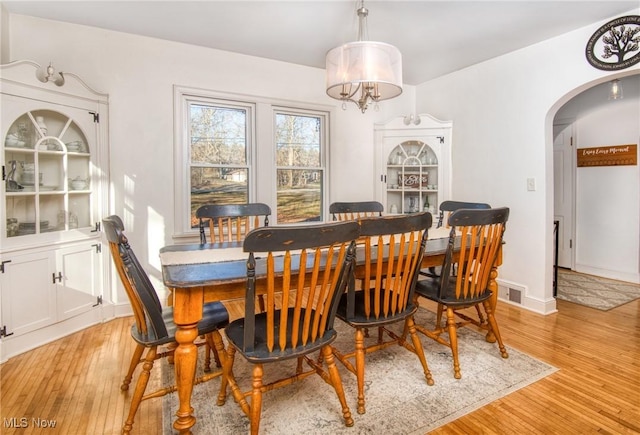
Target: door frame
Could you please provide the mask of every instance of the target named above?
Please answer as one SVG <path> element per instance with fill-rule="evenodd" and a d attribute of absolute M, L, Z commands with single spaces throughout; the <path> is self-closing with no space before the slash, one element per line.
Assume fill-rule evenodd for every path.
<path fill-rule="evenodd" d="M 554 119 L 552 128 L 555 130 L 556 126 L 567 126 L 562 129 L 570 128 L 572 141 L 571 145 L 572 149 L 570 153 L 570 174 L 565 174 L 564 181 L 570 183 L 569 193 L 570 191 L 570 206 L 571 214 L 569 222 L 563 221 L 564 227 L 568 227 L 571 246 L 569 257 L 569 269 L 575 270 L 576 236 L 576 156 L 577 142 L 575 118 L 561 118 L 559 119 Z M 555 202 L 556 181 L 554 177 L 554 200 Z M 554 221 L 556 215 L 554 207 Z M 555 160 L 554 162 L 554 172 L 555 170 Z"/>

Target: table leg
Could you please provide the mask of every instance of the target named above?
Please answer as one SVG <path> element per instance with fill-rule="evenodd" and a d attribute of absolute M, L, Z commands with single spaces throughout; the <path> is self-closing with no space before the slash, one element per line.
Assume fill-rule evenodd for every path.
<path fill-rule="evenodd" d="M 177 418 L 173 424 L 173 428 L 181 434 L 191 434 L 190 428 L 195 425 L 196 419 L 192 414 L 193 410 L 190 403 L 197 364 L 197 347 L 194 343 L 198 335 L 197 324 L 202 317 L 204 291 L 202 287 L 197 287 L 186 289 L 174 288 L 174 321 L 177 327 L 176 338 L 178 345 L 174 353 L 174 363 L 176 383 L 179 400 L 179 407 L 176 413 Z"/>

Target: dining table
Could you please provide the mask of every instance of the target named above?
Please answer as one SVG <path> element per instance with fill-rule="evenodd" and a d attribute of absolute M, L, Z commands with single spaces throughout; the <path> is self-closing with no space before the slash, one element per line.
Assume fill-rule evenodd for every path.
<path fill-rule="evenodd" d="M 163 281 L 170 294 L 168 303 L 173 306 L 174 320 L 177 328 L 175 336 L 177 345 L 174 351 L 174 366 L 179 405 L 173 427 L 177 431 L 182 434 L 189 433 L 196 422 L 191 403 L 191 397 L 194 383 L 197 361 L 197 347 L 195 343 L 198 336 L 197 325 L 202 318 L 203 306 L 205 302 L 230 300 L 244 298 L 246 283 L 246 262 L 249 254 L 243 250 L 242 242 L 178 244 L 162 247 L 160 253 Z M 421 268 L 441 266 L 444 260 L 450 232 L 449 228 L 430 228 Z M 496 281 L 498 268 L 502 262 L 502 251 L 501 249 L 490 276 L 489 287 L 493 294 L 491 303 L 494 310 L 497 303 L 498 290 Z M 454 258 L 458 253 L 455 248 L 461 246 L 457 240 L 454 248 Z M 487 341 L 496 340 L 487 333 Z M 256 272 L 256 278 L 261 277 L 259 268 Z M 357 259 L 355 273 L 359 270 Z"/>

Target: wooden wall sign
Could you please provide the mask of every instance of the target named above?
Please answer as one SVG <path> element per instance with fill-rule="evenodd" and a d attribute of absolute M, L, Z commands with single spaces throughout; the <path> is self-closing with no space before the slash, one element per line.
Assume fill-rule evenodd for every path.
<path fill-rule="evenodd" d="M 637 165 L 637 144 L 628 144 L 626 145 L 619 145 L 598 147 L 577 149 L 577 167 L 600 166 Z"/>

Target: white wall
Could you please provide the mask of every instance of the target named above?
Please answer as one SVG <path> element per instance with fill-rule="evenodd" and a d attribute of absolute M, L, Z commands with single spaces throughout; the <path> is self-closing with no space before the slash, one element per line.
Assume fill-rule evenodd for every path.
<path fill-rule="evenodd" d="M 576 168 L 576 219 L 575 270 L 582 272 L 640 283 L 639 267 L 640 263 L 640 174 L 639 165 L 631 166 L 588 167 Z M 576 135 L 575 142 L 577 148 L 630 144 L 640 144 L 640 75 L 622 78 L 624 96 L 622 100 L 608 100 L 609 81 L 594 87 L 580 94 L 568 102 L 557 112 L 556 119 L 574 119 Z"/>
<path fill-rule="evenodd" d="M 343 112 L 339 103 L 325 95 L 325 70 L 204 48 L 88 27 L 18 15 L 10 15 L 10 61 L 28 59 L 43 64 L 53 63 L 57 70 L 77 73 L 87 84 L 110 96 L 110 125 L 112 200 L 111 212 L 123 216 L 130 241 L 140 259 L 157 284 L 161 279 L 158 252 L 162 246 L 173 243 L 172 236 L 174 226 L 173 131 L 173 85 L 180 85 L 211 90 L 261 96 L 335 106 L 335 116 L 331 119 L 333 136 L 331 146 L 330 201 L 374 199 L 373 125 L 401 114 L 415 113 L 415 89 L 406 85 L 402 97 L 381 104 L 378 113 L 371 108 L 364 115 L 352 104 Z M 116 300 L 126 304 L 125 293 L 121 288 Z"/>
<path fill-rule="evenodd" d="M 453 160 L 453 195 L 455 199 L 487 202 L 495 206 L 509 206 L 511 213 L 505 236 L 504 263 L 499 272 L 500 284 L 524 289 L 523 306 L 548 314 L 556 309 L 552 289 L 553 239 L 553 187 L 552 122 L 557 109 L 572 97 L 596 83 L 606 81 L 617 76 L 640 72 L 638 64 L 616 75 L 595 69 L 587 63 L 584 53 L 587 40 L 608 19 L 586 27 L 419 85 L 416 91 L 417 109 L 443 119 L 452 120 L 454 126 L 452 150 Z M 535 178 L 538 190 L 531 192 L 526 189 L 526 178 Z M 628 14 L 638 14 L 637 10 Z"/>

